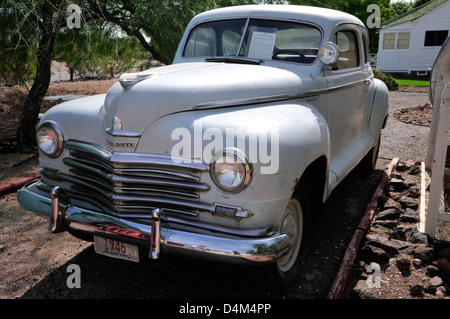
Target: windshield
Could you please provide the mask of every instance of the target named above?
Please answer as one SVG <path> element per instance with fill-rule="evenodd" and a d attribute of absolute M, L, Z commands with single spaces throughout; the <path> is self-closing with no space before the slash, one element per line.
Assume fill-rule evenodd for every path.
<path fill-rule="evenodd" d="M 276 60 L 308 64 L 313 63 L 316 59 L 321 40 L 321 34 L 320 30 L 310 25 L 292 22 L 255 19 L 237 19 L 229 20 L 208 22 L 197 26 L 191 31 L 183 53 L 183 57 L 190 58 L 233 57 L 239 57 L 263 60 Z"/>

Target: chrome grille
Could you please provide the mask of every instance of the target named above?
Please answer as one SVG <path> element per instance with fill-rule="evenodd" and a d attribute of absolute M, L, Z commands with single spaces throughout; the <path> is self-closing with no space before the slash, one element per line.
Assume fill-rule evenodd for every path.
<path fill-rule="evenodd" d="M 107 149 L 99 146 L 73 141 L 67 141 L 64 147 L 70 150 L 70 156 L 63 159 L 63 163 L 69 167 L 70 174 L 65 174 L 47 169 L 42 170 L 42 174 L 48 178 L 67 182 L 64 190 L 71 197 L 87 202 L 100 208 L 104 212 L 125 218 L 151 218 L 151 211 L 156 208 L 163 208 L 166 213 L 192 217 L 197 216 L 199 211 L 210 211 L 214 209 L 211 205 L 200 202 L 200 192 L 209 191 L 209 186 L 200 180 L 200 173 L 208 170 L 208 166 L 202 163 L 190 162 L 174 162 L 170 156 L 149 154 L 123 153 L 114 153 Z"/>

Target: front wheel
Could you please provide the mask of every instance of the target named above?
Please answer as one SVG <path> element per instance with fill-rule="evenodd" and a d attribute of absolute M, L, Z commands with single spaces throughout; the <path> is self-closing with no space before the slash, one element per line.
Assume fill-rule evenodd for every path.
<path fill-rule="evenodd" d="M 297 189 L 288 203 L 286 208 L 283 214 L 279 228 L 280 234 L 288 234 L 290 241 L 289 249 L 286 254 L 279 259 L 276 263 L 269 265 L 269 270 L 276 288 L 288 288 L 300 275 L 302 263 L 307 252 L 310 226 L 310 206 L 308 197 L 305 189 L 302 185 L 298 185 Z"/>

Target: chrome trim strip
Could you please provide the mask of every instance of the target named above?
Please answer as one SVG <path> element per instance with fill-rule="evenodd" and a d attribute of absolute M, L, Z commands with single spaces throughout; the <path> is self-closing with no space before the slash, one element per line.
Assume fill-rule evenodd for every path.
<path fill-rule="evenodd" d="M 151 219 L 151 216 L 147 213 L 151 210 L 156 209 L 156 207 L 145 207 L 145 210 L 143 209 L 134 213 L 132 212 L 128 212 L 133 209 L 135 208 L 133 208 L 128 210 L 122 213 L 122 212 L 115 213 L 114 216 L 125 219 L 147 220 Z M 191 212 L 164 208 L 164 211 L 171 214 L 178 214 L 183 215 L 184 218 L 186 216 L 194 218 L 198 216 L 198 214 Z M 148 215 L 144 215 L 139 212 L 144 212 Z"/>
<path fill-rule="evenodd" d="M 114 130 L 110 128 L 105 131 L 110 135 L 116 137 L 128 137 L 137 138 L 141 137 L 141 134 L 137 132 L 133 131 L 122 131 L 124 130 L 118 131 Z"/>
<path fill-rule="evenodd" d="M 143 189 L 143 188 L 134 187 L 130 187 L 126 186 L 128 187 L 114 187 L 113 190 L 116 193 L 133 193 L 133 194 L 146 196 L 158 194 L 165 196 L 170 195 L 186 198 L 197 199 L 201 198 L 200 197 L 197 193 L 193 192 L 182 191 L 166 190 L 167 189 L 161 190 L 160 188 L 156 188 L 152 187 Z"/>
<path fill-rule="evenodd" d="M 136 177 L 136 178 L 120 176 L 114 175 L 112 178 L 112 182 L 115 183 L 114 185 L 120 186 L 125 183 L 150 185 L 163 186 L 185 188 L 192 190 L 201 191 L 207 191 L 211 188 L 208 185 L 199 183 L 191 182 L 193 183 L 183 181 L 171 180 L 167 179 L 163 180 L 151 178 L 140 178 Z M 115 184 L 119 182 L 119 185 Z"/>
<path fill-rule="evenodd" d="M 195 105 L 191 108 L 195 110 L 196 109 L 215 108 L 235 106 L 239 106 L 251 104 L 263 103 L 280 101 L 294 99 L 302 97 L 306 97 L 316 95 L 319 93 L 315 93 L 301 94 L 295 93 L 293 94 L 287 94 L 266 96 L 247 98 L 237 99 L 223 100 L 219 101 L 203 102 Z"/>
<path fill-rule="evenodd" d="M 69 140 L 64 143 L 64 147 L 75 151 L 79 151 L 89 153 L 109 163 L 113 166 L 116 164 L 115 168 L 121 168 L 128 165 L 134 165 L 138 164 L 147 165 L 154 165 L 171 168 L 185 168 L 194 169 L 200 171 L 209 171 L 209 166 L 200 161 L 197 161 L 185 158 L 175 157 L 168 155 L 140 153 L 116 153 L 113 151 L 102 146 L 90 144 L 74 140 Z M 73 157 L 77 157 L 76 153 Z"/>
<path fill-rule="evenodd" d="M 64 164 L 72 168 L 83 170 L 96 175 L 96 176 L 100 176 L 105 180 L 111 180 L 113 176 L 113 174 L 109 173 L 109 174 L 88 164 L 92 164 L 92 160 L 91 162 L 85 161 L 81 161 L 77 159 L 68 158 L 64 158 L 62 161 Z M 111 168 L 106 166 L 101 166 L 106 170 L 111 171 Z"/>
<path fill-rule="evenodd" d="M 114 204 L 119 205 L 128 202 L 150 203 L 156 205 L 166 204 L 167 205 L 175 205 L 178 207 L 185 207 L 191 209 L 196 209 L 208 212 L 213 213 L 215 209 L 215 204 L 208 204 L 199 202 L 184 200 L 177 200 L 173 198 L 158 197 L 152 196 L 141 197 L 124 195 L 113 195 L 112 197 Z"/>
<path fill-rule="evenodd" d="M 353 87 L 358 85 L 370 83 L 367 78 L 363 80 L 359 80 L 351 83 L 340 85 L 334 87 L 315 90 L 309 92 L 297 93 L 274 95 L 247 98 L 216 101 L 204 102 L 194 105 L 192 109 L 218 108 L 223 107 L 238 106 L 261 103 L 274 102 L 297 99 L 310 97 L 339 90 Z"/>
<path fill-rule="evenodd" d="M 72 150 L 84 152 L 94 155 L 97 157 L 102 159 L 107 162 L 110 161 L 113 155 L 113 151 L 110 150 L 104 147 L 97 145 L 90 144 L 73 140 L 69 140 L 64 143 L 64 147 Z"/>
<path fill-rule="evenodd" d="M 196 161 L 184 158 L 177 158 L 167 155 L 156 154 L 134 153 L 114 153 L 111 159 L 111 164 L 118 168 L 124 167 L 124 166 L 140 164 L 145 165 L 153 165 L 158 166 L 178 169 L 183 168 L 194 169 L 200 171 L 208 171 L 209 166 L 200 161 Z"/>
<path fill-rule="evenodd" d="M 199 177 L 191 174 L 171 171 L 167 170 L 160 169 L 132 168 L 120 168 L 118 169 L 114 169 L 114 173 L 117 175 L 128 175 L 142 177 L 150 177 L 159 178 L 157 177 L 167 178 L 191 180 L 195 182 L 201 181 Z"/>

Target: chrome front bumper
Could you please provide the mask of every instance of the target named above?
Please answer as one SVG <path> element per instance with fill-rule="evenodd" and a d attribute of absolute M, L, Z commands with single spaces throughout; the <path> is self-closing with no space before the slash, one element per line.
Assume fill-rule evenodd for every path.
<path fill-rule="evenodd" d="M 226 234 L 214 233 L 202 233 L 191 230 L 183 229 L 179 225 L 164 221 L 163 217 L 158 210 L 153 211 L 153 220 L 149 224 L 118 218 L 113 216 L 74 206 L 67 199 L 63 200 L 64 194 L 58 194 L 56 187 L 49 195 L 36 188 L 36 182 L 32 182 L 22 188 L 18 196 L 19 203 L 25 209 L 46 216 L 50 219 L 50 231 L 59 232 L 71 229 L 93 235 L 112 239 L 150 250 L 149 258 L 156 259 L 160 252 L 203 257 L 213 260 L 225 261 L 239 264 L 254 263 L 267 263 L 276 261 L 288 251 L 290 239 L 288 235 L 274 232 L 265 237 L 244 237 Z"/>

